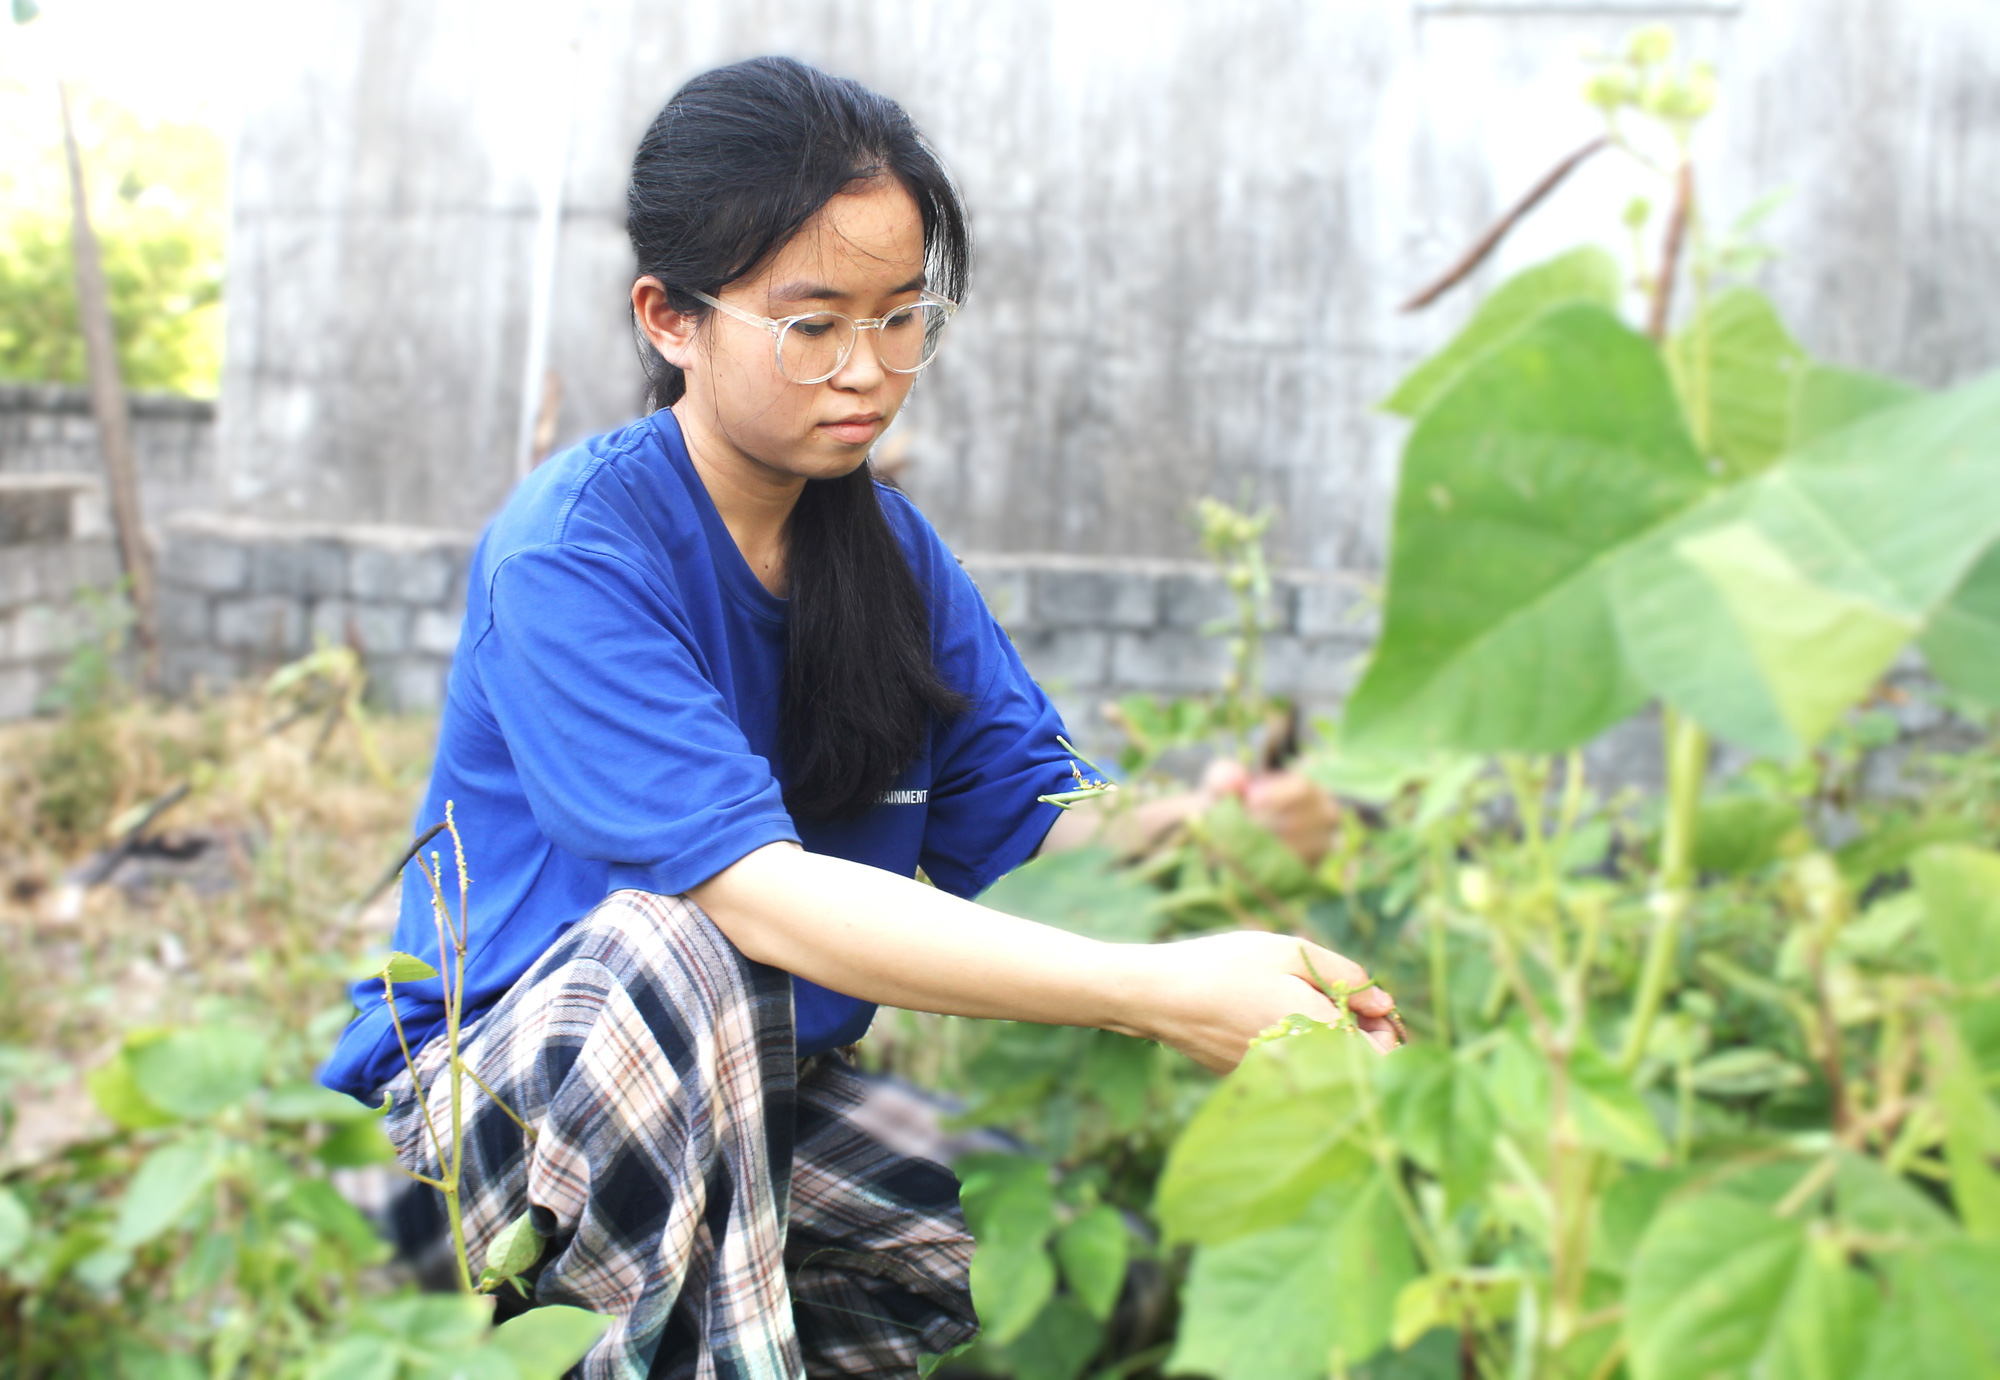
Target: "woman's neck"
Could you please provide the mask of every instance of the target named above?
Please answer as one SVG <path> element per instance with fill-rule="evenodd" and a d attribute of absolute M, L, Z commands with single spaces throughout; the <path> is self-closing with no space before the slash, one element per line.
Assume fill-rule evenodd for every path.
<path fill-rule="evenodd" d="M 705 425 L 699 409 L 675 405 L 673 409 L 695 470 L 743 558 L 763 586 L 774 595 L 784 596 L 787 584 L 785 527 L 806 481 L 804 477 L 780 471 L 749 456 L 716 429 Z"/>

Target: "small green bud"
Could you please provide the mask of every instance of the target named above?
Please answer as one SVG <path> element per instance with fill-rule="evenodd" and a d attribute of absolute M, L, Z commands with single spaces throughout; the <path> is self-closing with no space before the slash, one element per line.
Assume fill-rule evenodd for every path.
<path fill-rule="evenodd" d="M 1651 25 L 1634 32 L 1628 44 L 1628 56 L 1633 63 L 1643 66 L 1663 62 L 1673 55 L 1675 40 L 1671 29 L 1664 25 Z"/>
<path fill-rule="evenodd" d="M 1629 229 L 1636 231 L 1643 229 L 1650 219 L 1652 208 L 1650 200 L 1643 196 L 1635 196 L 1627 205 L 1622 214 L 1622 222 Z"/>
<path fill-rule="evenodd" d="M 1622 69 L 1611 69 L 1593 76 L 1586 84 L 1584 91 L 1585 100 L 1592 105 L 1609 112 L 1632 103 L 1634 92 L 1632 78 Z"/>

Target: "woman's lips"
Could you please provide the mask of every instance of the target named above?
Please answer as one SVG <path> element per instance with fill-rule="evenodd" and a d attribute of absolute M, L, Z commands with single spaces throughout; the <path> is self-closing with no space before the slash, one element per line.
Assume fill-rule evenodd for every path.
<path fill-rule="evenodd" d="M 880 425 L 880 416 L 864 418 L 857 418 L 819 424 L 819 428 L 837 441 L 848 444 L 864 444 L 874 440 Z"/>

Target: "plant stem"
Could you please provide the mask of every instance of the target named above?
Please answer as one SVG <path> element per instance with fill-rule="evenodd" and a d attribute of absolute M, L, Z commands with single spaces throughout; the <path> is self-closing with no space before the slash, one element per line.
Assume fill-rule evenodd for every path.
<path fill-rule="evenodd" d="M 1666 990 L 1678 946 L 1680 923 L 1690 902 L 1699 802 L 1709 754 L 1709 738 L 1697 723 L 1668 706 L 1662 709 L 1667 773 L 1667 813 L 1662 836 L 1660 866 L 1653 901 L 1655 919 L 1620 1068 L 1627 1076 L 1637 1069 Z"/>
<path fill-rule="evenodd" d="M 1447 908 L 1444 889 L 1448 883 L 1450 848 L 1444 821 L 1440 821 L 1430 829 L 1430 882 L 1426 904 L 1427 938 L 1435 1037 L 1444 1048 L 1450 1049 L 1452 1045 L 1451 998 L 1448 943 Z"/>

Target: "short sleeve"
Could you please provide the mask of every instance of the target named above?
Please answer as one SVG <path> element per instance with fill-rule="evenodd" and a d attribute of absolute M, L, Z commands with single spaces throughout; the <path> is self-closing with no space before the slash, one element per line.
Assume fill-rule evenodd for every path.
<path fill-rule="evenodd" d="M 548 545 L 516 553 L 498 565 L 491 582 L 491 625 L 475 649 L 476 665 L 537 825 L 557 848 L 611 865 L 610 889 L 638 888 L 662 894 L 682 894 L 762 845 L 799 838 L 767 761 L 749 746 L 709 673 L 671 592 L 623 558 L 587 548 Z"/>
<path fill-rule="evenodd" d="M 932 780 L 921 864 L 935 884 L 955 895 L 973 897 L 1034 854 L 1060 811 L 1036 798 L 1071 787 L 1070 760 L 1057 740 L 1067 732 L 1053 704 L 1032 677 L 965 572 L 940 544 L 935 548 L 943 560 L 931 562 L 939 664 L 948 681 L 971 699 L 970 709 L 939 729 L 933 745 Z"/>

